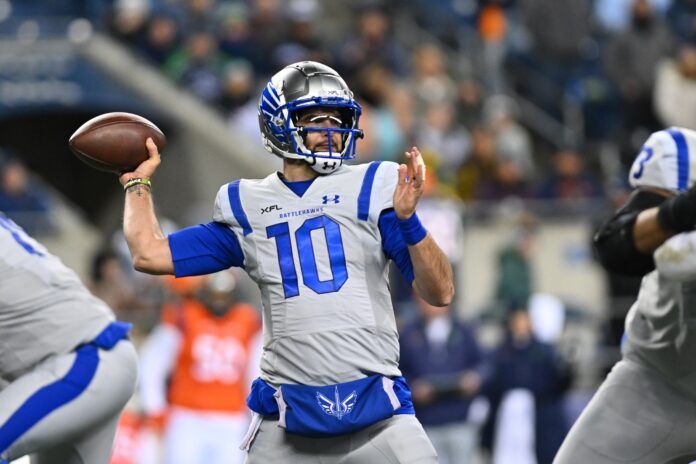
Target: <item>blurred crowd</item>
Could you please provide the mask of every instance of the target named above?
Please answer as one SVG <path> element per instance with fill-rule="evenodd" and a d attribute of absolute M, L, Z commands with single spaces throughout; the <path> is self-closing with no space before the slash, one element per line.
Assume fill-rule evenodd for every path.
<path fill-rule="evenodd" d="M 464 200 L 497 200 L 508 197 L 552 199 L 598 198 L 625 186 L 625 172 L 647 134 L 663 126 L 696 127 L 696 116 L 686 102 L 696 97 L 696 20 L 696 2 L 687 0 L 505 0 L 320 2 L 316 0 L 252 0 L 244 1 L 200 0 L 119 0 L 103 19 L 111 34 L 136 49 L 173 80 L 227 116 L 231 124 L 257 138 L 256 105 L 260 88 L 279 67 L 304 59 L 319 60 L 336 68 L 352 87 L 364 109 L 361 123 L 367 134 L 361 145 L 361 160 L 377 159 L 398 160 L 404 147 L 417 144 L 438 176 L 440 193 Z M 574 136 L 548 135 L 566 129 Z"/>

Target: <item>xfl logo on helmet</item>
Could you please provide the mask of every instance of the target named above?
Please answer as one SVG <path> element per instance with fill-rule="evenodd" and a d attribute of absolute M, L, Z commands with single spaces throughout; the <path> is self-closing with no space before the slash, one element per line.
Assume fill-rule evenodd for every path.
<path fill-rule="evenodd" d="M 334 202 L 332 203 L 337 204 L 340 202 L 340 195 L 336 194 L 331 198 L 327 195 L 322 196 L 322 204 L 326 205 L 330 202 Z"/>

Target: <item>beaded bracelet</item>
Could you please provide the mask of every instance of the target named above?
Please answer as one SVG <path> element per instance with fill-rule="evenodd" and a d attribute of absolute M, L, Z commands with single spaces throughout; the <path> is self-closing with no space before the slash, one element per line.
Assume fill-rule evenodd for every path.
<path fill-rule="evenodd" d="M 130 178 L 123 187 L 125 192 L 126 191 L 130 188 L 136 185 L 143 185 L 147 186 L 150 190 L 152 189 L 152 185 L 150 179 L 148 178 Z"/>

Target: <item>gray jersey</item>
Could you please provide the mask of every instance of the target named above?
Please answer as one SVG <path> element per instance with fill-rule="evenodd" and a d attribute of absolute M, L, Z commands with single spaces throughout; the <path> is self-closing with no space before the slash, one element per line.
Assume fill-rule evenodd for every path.
<path fill-rule="evenodd" d="M 646 363 L 664 375 L 665 380 L 690 398 L 696 401 L 696 280 L 678 281 L 666 277 L 657 270 L 646 275 L 643 279 L 638 297 L 626 318 L 626 341 L 623 347 L 623 353 L 629 359 Z"/>
<path fill-rule="evenodd" d="M 113 320 L 113 315 L 107 306 L 88 291 L 75 273 L 62 264 L 58 258 L 52 255 L 41 245 L 30 237 L 19 227 L 0 213 L 0 376 L 7 380 L 13 380 L 40 361 L 53 354 L 68 352 L 81 343 L 89 341 Z"/>
<path fill-rule="evenodd" d="M 216 200 L 214 220 L 229 225 L 238 238 L 244 254 L 246 271 L 258 284 L 262 294 L 264 331 L 264 350 L 261 363 L 262 378 L 272 384 L 295 384 L 322 385 L 354 380 L 376 372 L 390 377 L 400 375 L 398 338 L 388 284 L 387 259 L 383 251 L 378 219 L 381 211 L 391 206 L 399 168 L 395 163 L 384 162 L 352 166 L 343 166 L 331 175 L 318 177 L 300 198 L 274 173 L 262 180 L 241 180 L 221 187 Z"/>

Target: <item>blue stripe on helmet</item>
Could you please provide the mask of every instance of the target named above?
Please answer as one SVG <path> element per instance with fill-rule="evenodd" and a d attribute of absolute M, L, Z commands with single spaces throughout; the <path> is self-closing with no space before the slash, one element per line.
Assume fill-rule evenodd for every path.
<path fill-rule="evenodd" d="M 677 157 L 678 179 L 677 185 L 679 190 L 684 190 L 688 187 L 689 169 L 689 152 L 688 145 L 682 132 L 677 129 L 672 128 L 667 131 L 674 141 L 677 148 Z"/>
<path fill-rule="evenodd" d="M 232 182 L 228 185 L 228 195 L 232 211 L 235 218 L 241 227 L 245 236 L 251 233 L 252 229 L 243 208 L 240 197 L 239 190 L 239 180 Z"/>
<path fill-rule="evenodd" d="M 373 161 L 369 166 L 364 177 L 360 192 L 358 198 L 358 218 L 361 220 L 367 220 L 369 215 L 371 193 L 375 175 L 378 168 L 381 162 L 377 161 Z"/>

